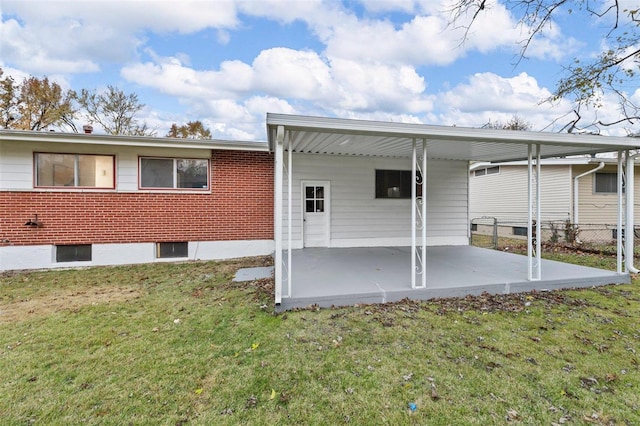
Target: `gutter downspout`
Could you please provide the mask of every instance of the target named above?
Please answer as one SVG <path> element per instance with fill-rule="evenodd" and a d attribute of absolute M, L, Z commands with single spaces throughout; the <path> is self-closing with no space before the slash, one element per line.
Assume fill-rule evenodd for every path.
<path fill-rule="evenodd" d="M 578 180 L 581 178 L 594 173 L 604 168 L 605 164 L 604 162 L 600 162 L 598 166 L 593 169 L 583 173 L 575 177 L 574 178 L 574 190 L 573 188 L 574 193 L 573 219 L 573 224 L 578 226 L 579 222 L 579 185 Z"/>
<path fill-rule="evenodd" d="M 625 258 L 627 271 L 636 274 L 640 272 L 640 271 L 633 266 L 634 260 L 634 241 L 635 237 L 634 214 L 634 190 L 635 158 L 639 157 L 640 154 L 636 154 L 627 157 L 626 178 L 626 200 L 625 205 L 626 209 L 625 230 Z"/>

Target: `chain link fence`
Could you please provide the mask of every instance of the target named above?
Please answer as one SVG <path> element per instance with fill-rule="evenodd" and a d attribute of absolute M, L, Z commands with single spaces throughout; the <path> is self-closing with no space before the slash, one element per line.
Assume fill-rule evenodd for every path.
<path fill-rule="evenodd" d="M 549 246 L 562 245 L 602 253 L 616 253 L 618 232 L 616 224 L 584 224 L 576 225 L 568 221 L 543 221 L 540 225 L 540 235 L 535 237 L 539 237 L 542 244 Z M 477 246 L 498 249 L 501 244 L 526 244 L 528 233 L 528 225 L 526 220 L 512 220 L 498 219 L 494 217 L 479 217 L 471 220 L 471 244 Z M 640 228 L 635 228 L 634 237 L 634 247 L 640 246 Z M 622 236 L 624 242 L 625 237 L 623 229 Z M 640 251 L 639 247 L 636 254 Z"/>

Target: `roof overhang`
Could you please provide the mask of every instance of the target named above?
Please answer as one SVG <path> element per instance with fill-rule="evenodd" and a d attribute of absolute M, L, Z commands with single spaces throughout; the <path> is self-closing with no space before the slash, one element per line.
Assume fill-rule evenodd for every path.
<path fill-rule="evenodd" d="M 200 140 L 177 138 L 165 138 L 138 136 L 119 136 L 99 134 L 70 133 L 15 130 L 0 129 L 0 141 L 34 142 L 101 145 L 173 148 L 180 148 L 213 150 L 269 151 L 268 142 L 263 141 Z"/>
<path fill-rule="evenodd" d="M 640 141 L 632 138 L 577 134 L 519 131 L 443 126 L 331 118 L 314 117 L 267 113 L 267 130 L 270 150 L 274 149 L 278 127 L 282 127 L 294 153 L 411 158 L 413 140 L 427 140 L 427 158 L 436 159 L 499 162 L 524 160 L 528 158 L 528 146 L 533 145 L 541 145 L 540 154 L 542 158 L 549 158 L 600 153 L 640 148 Z"/>

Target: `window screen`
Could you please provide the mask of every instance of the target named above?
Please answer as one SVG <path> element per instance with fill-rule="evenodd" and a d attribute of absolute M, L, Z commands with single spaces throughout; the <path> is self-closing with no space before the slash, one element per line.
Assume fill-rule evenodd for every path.
<path fill-rule="evenodd" d="M 188 242 L 162 242 L 156 244 L 156 258 L 177 258 L 188 257 Z"/>
<path fill-rule="evenodd" d="M 92 260 L 92 246 L 88 244 L 86 245 L 56 245 L 56 262 L 90 261 Z"/>
<path fill-rule="evenodd" d="M 595 193 L 608 193 L 617 194 L 617 173 L 595 173 Z"/>

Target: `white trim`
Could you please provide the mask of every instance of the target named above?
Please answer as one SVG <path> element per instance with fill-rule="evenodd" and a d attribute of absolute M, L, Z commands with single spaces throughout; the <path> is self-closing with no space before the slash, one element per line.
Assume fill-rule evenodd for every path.
<path fill-rule="evenodd" d="M 273 253 L 274 247 L 274 240 L 234 240 L 230 241 L 213 241 L 189 242 L 189 257 L 173 258 L 156 258 L 156 243 L 92 244 L 92 260 L 75 262 L 55 262 L 55 245 L 9 246 L 0 247 L 0 270 L 4 271 L 13 270 L 66 268 L 131 264 L 177 262 L 189 260 L 219 260 L 243 257 L 269 255 Z"/>

